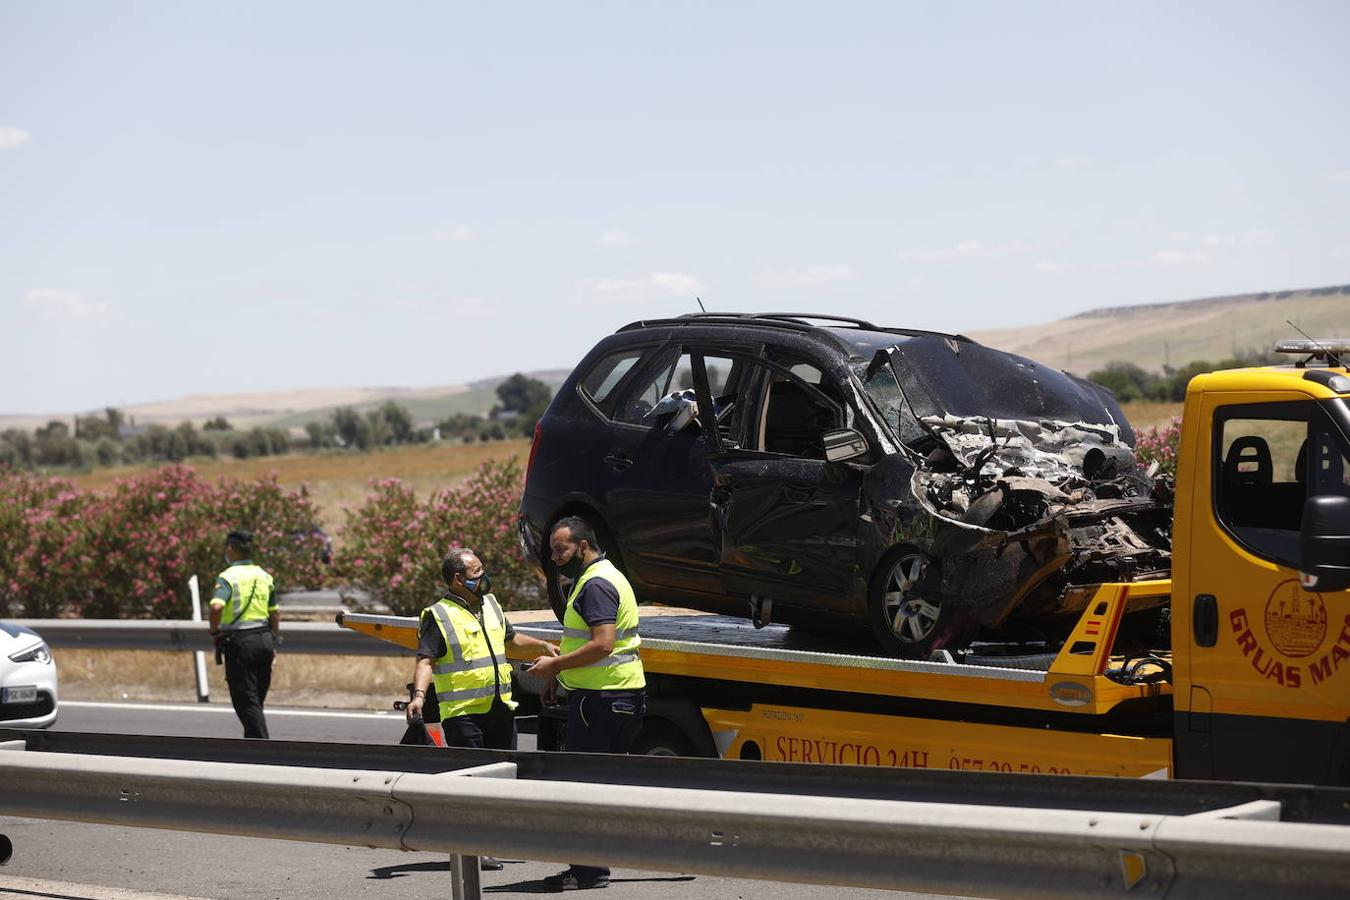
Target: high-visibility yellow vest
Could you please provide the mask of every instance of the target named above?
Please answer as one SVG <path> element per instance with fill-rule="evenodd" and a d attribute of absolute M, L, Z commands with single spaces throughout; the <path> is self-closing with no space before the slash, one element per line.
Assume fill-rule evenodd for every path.
<path fill-rule="evenodd" d="M 500 682 L 500 699 L 512 710 L 518 705 L 511 699 L 511 668 L 504 652 L 506 622 L 500 607 L 491 593 L 482 597 L 482 620 L 453 600 L 444 598 L 422 612 L 424 616 L 431 615 L 442 633 L 446 648 L 446 654 L 433 662 L 433 680 L 442 719 L 489 711 Z"/>
<path fill-rule="evenodd" d="M 639 657 L 640 638 L 638 634 L 639 615 L 634 591 L 625 576 L 608 560 L 602 558 L 589 566 L 577 580 L 568 599 L 563 620 L 563 634 L 559 652 L 564 655 L 581 647 L 591 638 L 591 629 L 576 609 L 575 602 L 585 584 L 593 578 L 603 579 L 615 587 L 619 595 L 619 606 L 615 624 L 616 638 L 613 650 L 608 657 L 586 666 L 566 669 L 559 673 L 558 678 L 564 686 L 574 689 L 609 690 L 635 690 L 645 687 L 645 673 Z"/>
<path fill-rule="evenodd" d="M 220 576 L 231 588 L 231 596 L 221 611 L 221 629 L 227 631 L 257 627 L 268 622 L 273 583 L 273 577 L 261 567 L 250 563 L 242 565 L 235 564 L 223 571 Z"/>

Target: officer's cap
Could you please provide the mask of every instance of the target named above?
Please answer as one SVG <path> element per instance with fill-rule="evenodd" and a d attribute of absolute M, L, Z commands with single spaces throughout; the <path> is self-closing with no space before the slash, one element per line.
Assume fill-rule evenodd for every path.
<path fill-rule="evenodd" d="M 226 544 L 241 548 L 251 547 L 254 541 L 254 537 L 253 533 L 249 531 L 236 529 L 229 532 L 226 538 Z"/>

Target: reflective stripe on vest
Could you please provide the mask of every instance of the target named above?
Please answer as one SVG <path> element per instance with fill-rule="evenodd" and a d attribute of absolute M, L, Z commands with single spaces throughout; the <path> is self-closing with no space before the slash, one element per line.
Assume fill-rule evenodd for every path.
<path fill-rule="evenodd" d="M 221 630 L 244 630 L 249 627 L 258 627 L 267 623 L 269 618 L 269 606 L 273 583 L 273 577 L 258 565 L 231 565 L 219 576 L 231 587 L 231 599 L 222 610 Z"/>
<path fill-rule="evenodd" d="M 619 604 L 615 625 L 615 643 L 610 655 L 594 663 L 564 670 L 557 676 L 564 686 L 574 689 L 607 690 L 635 690 L 645 687 L 645 677 L 639 654 L 641 639 L 638 633 L 639 616 L 634 591 L 626 578 L 608 559 L 601 559 L 588 566 L 574 585 L 565 608 L 560 652 L 564 655 L 579 648 L 591 639 L 592 631 L 576 609 L 576 602 L 585 583 L 594 578 L 605 580 L 614 586 L 619 596 Z"/>
<path fill-rule="evenodd" d="M 433 680 L 442 719 L 488 711 L 498 691 L 497 684 L 499 680 L 501 700 L 512 710 L 518 705 L 511 699 L 511 668 L 504 655 L 505 618 L 494 597 L 490 594 L 483 597 L 482 620 L 454 601 L 442 599 L 428 609 L 441 633 L 446 647 L 446 654 L 433 662 Z"/>

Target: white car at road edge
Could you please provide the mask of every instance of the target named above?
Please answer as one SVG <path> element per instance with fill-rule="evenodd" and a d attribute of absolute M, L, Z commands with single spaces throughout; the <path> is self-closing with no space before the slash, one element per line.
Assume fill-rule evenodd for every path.
<path fill-rule="evenodd" d="M 0 621 L 0 728 L 47 728 L 56 721 L 59 703 L 57 670 L 50 649 L 38 633 L 29 628 Z"/>

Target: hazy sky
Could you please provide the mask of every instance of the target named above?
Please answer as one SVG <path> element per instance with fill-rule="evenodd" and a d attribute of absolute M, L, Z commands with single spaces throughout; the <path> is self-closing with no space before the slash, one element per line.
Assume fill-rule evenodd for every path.
<path fill-rule="evenodd" d="M 710 309 L 825 311 L 953 332 L 1050 320 L 1094 307 L 1350 281 L 1350 3 L 561 3 L 463 4 L 0 2 L 0 412 L 59 412 L 202 393 L 346 385 L 432 385 L 573 363 L 600 337 L 629 320 L 694 311 L 697 294 Z"/>

